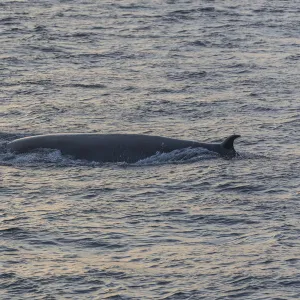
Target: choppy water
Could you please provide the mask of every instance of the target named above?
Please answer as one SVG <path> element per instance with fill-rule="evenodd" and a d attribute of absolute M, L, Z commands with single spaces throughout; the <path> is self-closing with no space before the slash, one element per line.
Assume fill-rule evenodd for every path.
<path fill-rule="evenodd" d="M 174 1 L 12 1 L 2 0 L 0 4 L 0 117 L 0 299 L 300 299 L 300 215 L 299 210 L 300 188 L 299 131 L 300 90 L 299 85 L 300 10 L 299 1 Z M 158 155 L 135 164 L 104 164 L 74 160 L 54 150 L 18 155 L 6 151 L 6 143 L 18 137 L 53 132 L 144 133 L 202 141 L 218 141 L 233 133 L 242 134 L 235 147 L 242 157 L 228 161 L 197 149 Z"/>

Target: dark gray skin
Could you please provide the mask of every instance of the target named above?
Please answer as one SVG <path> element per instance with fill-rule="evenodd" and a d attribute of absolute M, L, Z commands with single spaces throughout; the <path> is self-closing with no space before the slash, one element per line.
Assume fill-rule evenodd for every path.
<path fill-rule="evenodd" d="M 15 140 L 9 143 L 8 147 L 11 151 L 19 153 L 24 153 L 35 149 L 42 148 L 59 149 L 63 155 L 70 155 L 77 159 L 83 159 L 91 161 L 106 162 L 125 162 L 132 163 L 156 154 L 157 152 L 166 153 L 179 149 L 190 148 L 203 148 L 216 153 L 224 157 L 231 158 L 237 155 L 233 145 L 234 140 L 241 135 L 232 135 L 219 144 L 212 144 L 155 136 L 132 134 L 52 134 L 50 135 L 41 135 L 23 138 Z"/>

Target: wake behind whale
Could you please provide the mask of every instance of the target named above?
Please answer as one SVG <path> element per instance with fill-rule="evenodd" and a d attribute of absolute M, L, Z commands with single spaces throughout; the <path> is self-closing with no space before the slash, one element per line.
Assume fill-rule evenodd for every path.
<path fill-rule="evenodd" d="M 188 148 L 202 148 L 220 155 L 223 157 L 231 158 L 237 155 L 233 145 L 234 141 L 240 135 L 231 135 L 220 144 L 214 143 L 204 143 L 157 136 L 134 134 L 88 134 L 77 133 L 73 134 L 55 134 L 32 136 L 15 140 L 7 144 L 8 149 L 17 153 L 26 153 L 39 148 L 54 149 L 60 150 L 63 155 L 70 155 L 76 159 L 82 159 L 90 161 L 103 162 L 121 162 L 134 163 L 159 153 L 168 153 L 177 150 Z"/>

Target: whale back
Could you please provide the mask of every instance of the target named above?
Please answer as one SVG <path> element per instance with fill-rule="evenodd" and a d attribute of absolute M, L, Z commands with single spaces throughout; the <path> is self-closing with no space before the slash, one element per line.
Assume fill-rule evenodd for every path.
<path fill-rule="evenodd" d="M 232 135 L 225 139 L 222 143 L 218 144 L 201 143 L 197 142 L 163 137 L 133 134 L 50 134 L 44 135 L 34 136 L 18 139 L 9 143 L 8 148 L 13 151 L 21 153 L 40 148 L 58 149 L 64 154 L 71 155 L 76 158 L 94 161 L 109 162 L 116 162 L 120 161 L 133 162 L 152 156 L 158 152 L 165 153 L 179 149 L 200 147 L 215 152 L 224 157 L 233 157 L 237 155 L 233 145 L 234 141 L 240 135 Z"/>

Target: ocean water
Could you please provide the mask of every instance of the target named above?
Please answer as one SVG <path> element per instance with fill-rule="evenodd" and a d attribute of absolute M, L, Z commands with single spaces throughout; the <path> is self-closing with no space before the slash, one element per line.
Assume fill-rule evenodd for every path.
<path fill-rule="evenodd" d="M 0 5 L 0 286 L 0 299 L 277 299 L 300 299 L 300 158 L 300 83 L 300 7 L 298 0 L 282 1 L 218 1 L 208 0 L 98 1 L 86 0 L 36 1 L 1 0 Z M 140 133 L 209 142 L 217 142 L 234 133 L 242 136 L 235 144 L 240 157 L 227 160 L 199 149 L 188 149 L 167 154 L 162 153 L 136 163 L 96 163 L 65 157 L 56 149 L 17 155 L 8 151 L 6 145 L 10 140 L 31 135 L 63 132 Z"/>

